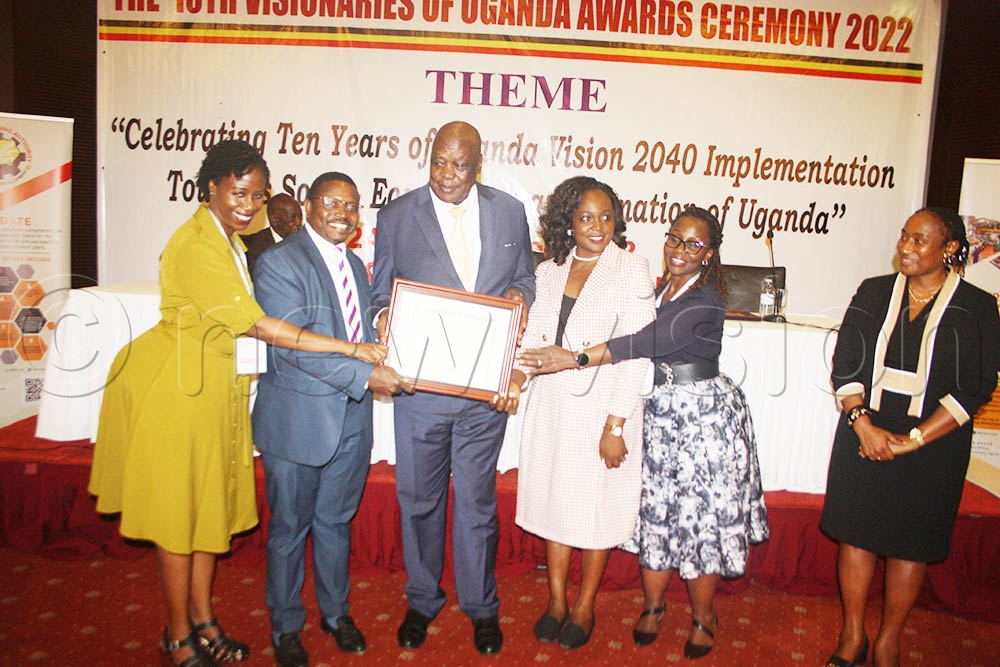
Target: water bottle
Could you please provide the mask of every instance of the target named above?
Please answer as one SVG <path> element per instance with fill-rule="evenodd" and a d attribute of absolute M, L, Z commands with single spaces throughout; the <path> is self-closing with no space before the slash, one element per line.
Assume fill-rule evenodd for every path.
<path fill-rule="evenodd" d="M 761 284 L 759 304 L 759 314 L 763 319 L 774 318 L 777 314 L 777 305 L 776 301 L 777 293 L 775 278 L 772 274 L 762 278 Z"/>

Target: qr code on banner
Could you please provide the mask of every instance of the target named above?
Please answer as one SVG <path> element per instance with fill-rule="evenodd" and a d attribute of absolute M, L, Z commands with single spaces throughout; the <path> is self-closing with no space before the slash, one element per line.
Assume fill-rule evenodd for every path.
<path fill-rule="evenodd" d="M 44 378 L 24 378 L 24 403 L 31 403 L 40 401 L 41 395 L 43 390 Z"/>

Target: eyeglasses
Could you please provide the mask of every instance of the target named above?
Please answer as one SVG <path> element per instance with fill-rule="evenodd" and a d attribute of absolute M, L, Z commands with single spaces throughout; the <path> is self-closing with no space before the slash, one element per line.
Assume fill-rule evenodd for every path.
<path fill-rule="evenodd" d="M 321 196 L 312 198 L 320 203 L 327 210 L 333 211 L 341 207 L 348 213 L 358 213 L 364 206 L 356 202 L 347 202 L 338 198 L 326 196 Z"/>
<path fill-rule="evenodd" d="M 686 241 L 668 231 L 665 236 L 665 245 L 670 248 L 677 248 L 683 244 L 686 254 L 691 255 L 696 255 L 707 246 L 704 242 L 693 240 Z"/>

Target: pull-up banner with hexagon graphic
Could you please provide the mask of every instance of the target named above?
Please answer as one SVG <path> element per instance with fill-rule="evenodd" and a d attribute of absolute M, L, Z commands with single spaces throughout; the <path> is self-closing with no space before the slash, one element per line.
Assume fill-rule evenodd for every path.
<path fill-rule="evenodd" d="M 70 223 L 73 123 L 70 119 L 0 113 L 0 427 L 37 413 L 42 392 L 46 352 L 53 343 L 52 330 L 63 301 L 62 296 L 70 286 Z"/>

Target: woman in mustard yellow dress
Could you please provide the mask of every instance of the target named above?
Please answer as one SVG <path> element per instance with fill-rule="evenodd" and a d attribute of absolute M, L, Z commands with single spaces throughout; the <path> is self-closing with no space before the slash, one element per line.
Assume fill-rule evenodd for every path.
<path fill-rule="evenodd" d="M 246 142 L 232 140 L 217 144 L 207 153 L 198 175 L 198 187 L 205 204 L 173 234 L 160 259 L 161 322 L 120 351 L 111 368 L 102 407 L 89 491 L 98 497 L 97 510 L 103 513 L 121 513 L 121 532 L 125 537 L 155 542 L 169 615 L 162 646 L 177 664 L 189 667 L 246 660 L 249 647 L 226 636 L 215 620 L 210 601 L 217 554 L 229 551 L 231 536 L 257 525 L 249 409 L 250 376 L 237 374 L 234 353 L 236 339 L 243 334 L 282 347 L 351 355 L 374 364 L 383 360 L 385 348 L 372 344 L 354 344 L 308 332 L 266 314 L 254 300 L 240 236 L 266 201 L 269 171 L 261 155 Z"/>

